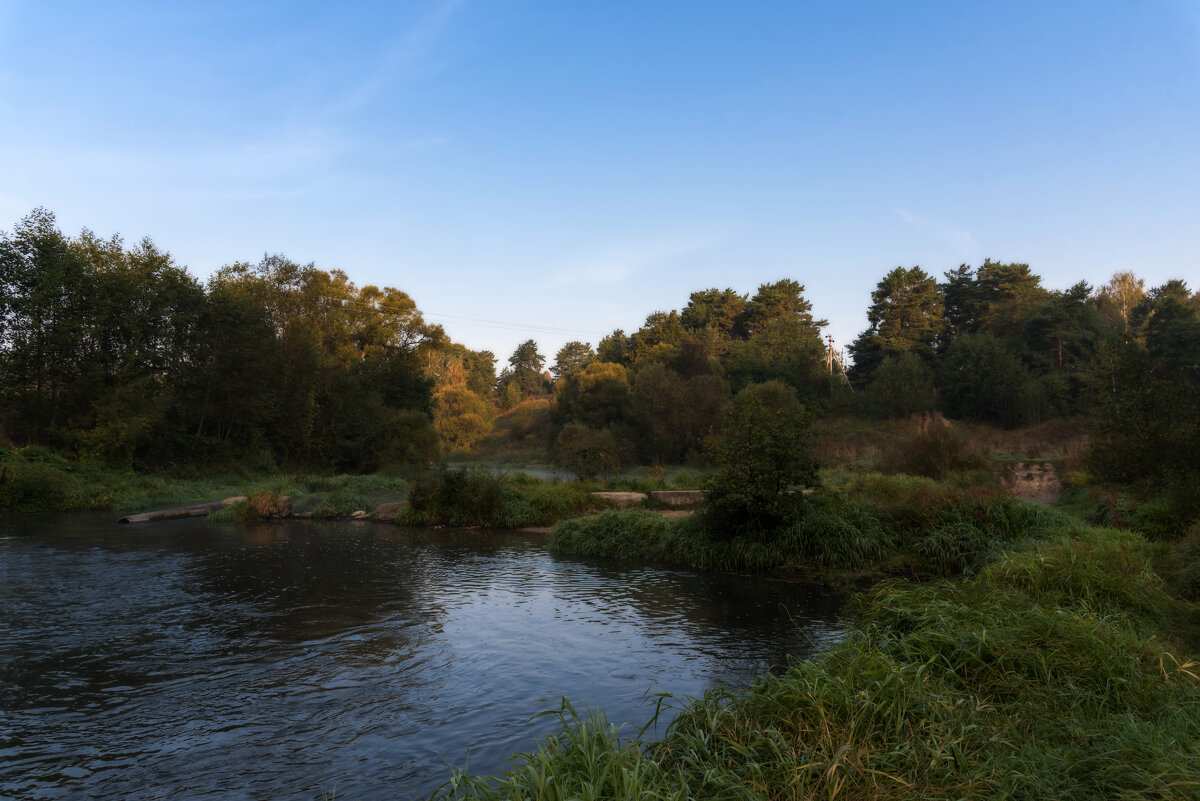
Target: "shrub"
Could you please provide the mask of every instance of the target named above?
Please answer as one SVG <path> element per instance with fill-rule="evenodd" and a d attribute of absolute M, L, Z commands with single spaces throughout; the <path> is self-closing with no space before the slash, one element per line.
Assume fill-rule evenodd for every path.
<path fill-rule="evenodd" d="M 406 525 L 488 526 L 502 528 L 515 528 L 550 523 L 567 516 L 580 513 L 592 503 L 591 495 L 584 486 L 577 484 L 555 484 L 519 474 L 502 476 L 479 468 L 443 469 L 429 474 L 416 481 L 409 496 L 409 505 L 400 512 L 397 522 Z"/>
<path fill-rule="evenodd" d="M 620 474 L 623 454 L 627 448 L 609 428 L 598 430 L 577 423 L 568 423 L 562 430 L 557 439 L 558 462 L 575 472 L 580 480 L 588 480 L 603 476 L 615 476 Z"/>
<path fill-rule="evenodd" d="M 8 461 L 0 465 L 0 510 L 23 512 L 43 512 L 67 510 L 76 507 L 80 501 L 81 482 L 58 465 L 59 460 L 39 458 L 35 461 Z"/>
<path fill-rule="evenodd" d="M 926 424 L 916 435 L 896 442 L 885 454 L 881 465 L 885 470 L 933 478 L 940 478 L 952 471 L 983 469 L 988 467 L 990 461 L 982 452 L 968 446 L 961 436 L 945 421 Z"/>
<path fill-rule="evenodd" d="M 722 426 L 707 440 L 707 451 L 717 470 L 705 483 L 706 492 L 703 511 L 709 530 L 730 537 L 747 534 L 761 537 L 796 520 L 803 505 L 802 488 L 817 485 L 817 466 L 809 447 L 810 417 L 790 387 L 777 380 L 759 384 L 751 384 L 738 393 L 725 414 Z"/>

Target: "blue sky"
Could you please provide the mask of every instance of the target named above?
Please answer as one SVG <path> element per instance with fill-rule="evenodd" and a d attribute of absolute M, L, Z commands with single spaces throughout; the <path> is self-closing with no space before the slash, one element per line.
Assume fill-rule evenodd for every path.
<path fill-rule="evenodd" d="M 569 338 L 593 342 L 617 326 L 631 332 L 651 311 L 684 307 L 692 290 L 728 286 L 750 294 L 761 282 L 796 278 L 840 345 L 862 331 L 871 288 L 892 267 L 919 265 L 933 274 L 988 258 L 1029 262 L 1050 287 L 1103 282 L 1118 270 L 1132 270 L 1152 285 L 1178 276 L 1200 285 L 1200 0 L 1049 2 L 523 2 L 519 0 L 453 0 L 440 2 L 74 3 L 0 0 L 0 229 L 41 205 L 55 212 L 64 230 L 152 238 L 201 279 L 233 260 L 255 261 L 267 252 L 346 271 L 356 283 L 399 286 L 458 341 L 506 357 L 531 336 L 548 358 Z"/>

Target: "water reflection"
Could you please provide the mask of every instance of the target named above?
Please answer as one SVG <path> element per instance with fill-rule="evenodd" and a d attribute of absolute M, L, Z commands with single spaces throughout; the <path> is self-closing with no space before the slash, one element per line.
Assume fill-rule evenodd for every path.
<path fill-rule="evenodd" d="M 243 529 L 190 520 L 119 529 L 102 518 L 70 518 L 49 531 L 25 530 L 0 541 L 0 796 L 45 799 L 88 797 L 310 799 L 337 783 L 338 796 L 368 799 L 405 797 L 404 787 L 426 792 L 464 761 L 469 746 L 472 769 L 494 771 L 553 722 L 527 722 L 541 700 L 569 696 L 581 705 L 602 707 L 612 719 L 643 723 L 652 712 L 644 692 L 695 695 L 718 682 L 744 686 L 758 673 L 811 653 L 838 635 L 836 598 L 814 588 L 732 576 L 548 556 L 541 536 L 488 532 L 416 532 L 369 524 L 286 523 Z"/>

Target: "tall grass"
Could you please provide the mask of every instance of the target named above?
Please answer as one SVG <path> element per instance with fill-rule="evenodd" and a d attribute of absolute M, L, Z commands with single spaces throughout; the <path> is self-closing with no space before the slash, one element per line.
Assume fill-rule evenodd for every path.
<path fill-rule="evenodd" d="M 861 600 L 851 636 L 814 661 L 798 663 L 781 676 L 765 676 L 745 692 L 713 691 L 683 704 L 663 740 L 648 743 L 620 738 L 600 717 L 563 716 L 564 729 L 496 780 L 456 776 L 442 794 L 456 799 L 679 798 L 734 799 L 995 799 L 1195 798 L 1200 792 L 1200 666 L 1168 646 L 1163 621 L 1182 605 L 1147 567 L 1147 543 L 1127 532 L 1085 528 L 1054 543 L 1006 554 L 967 580 L 923 583 L 884 582 Z"/>
<path fill-rule="evenodd" d="M 642 510 L 610 511 L 598 516 L 560 522 L 554 529 L 549 548 L 558 553 L 632 559 L 647 559 L 702 567 L 753 570 L 795 565 L 836 570 L 884 569 L 890 572 L 921 572 L 949 576 L 976 570 L 1003 549 L 1026 539 L 1045 540 L 1073 525 L 1069 518 L 1048 508 L 1028 504 L 993 490 L 950 488 L 932 481 L 898 477 L 866 476 L 844 490 L 821 490 L 807 497 L 801 515 L 791 525 L 757 536 L 724 537 L 714 530 L 703 514 L 671 521 Z"/>
<path fill-rule="evenodd" d="M 590 486 L 576 482 L 555 483 L 519 474 L 502 474 L 479 468 L 437 470 L 419 479 L 411 489 L 408 506 L 400 512 L 396 522 L 406 525 L 486 526 L 500 528 L 517 528 L 549 524 L 600 505 L 590 494 Z"/>
<path fill-rule="evenodd" d="M 400 500 L 407 486 L 402 479 L 381 475 L 373 475 L 215 474 L 198 479 L 166 474 L 143 474 L 114 470 L 97 464 L 66 459 L 37 446 L 16 450 L 0 450 L 0 512 L 48 512 L 94 510 L 110 510 L 116 512 L 142 511 L 201 503 L 263 491 L 292 497 L 297 508 L 316 508 L 325 499 L 338 494 L 355 496 L 367 509 L 379 502 Z"/>

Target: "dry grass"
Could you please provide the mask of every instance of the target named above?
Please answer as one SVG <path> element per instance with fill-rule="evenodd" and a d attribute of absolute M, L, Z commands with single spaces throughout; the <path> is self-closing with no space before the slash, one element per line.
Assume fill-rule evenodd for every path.
<path fill-rule="evenodd" d="M 962 440 L 965 449 L 985 454 L 1000 462 L 1037 460 L 1054 462 L 1061 472 L 1081 469 L 1087 444 L 1087 438 L 1082 424 L 1076 421 L 1052 420 L 1033 427 L 1005 430 L 982 424 L 952 421 L 953 428 Z M 868 470 L 874 468 L 884 457 L 918 432 L 919 423 L 915 418 L 878 421 L 849 418 L 824 420 L 814 427 L 813 451 L 820 465 Z"/>

